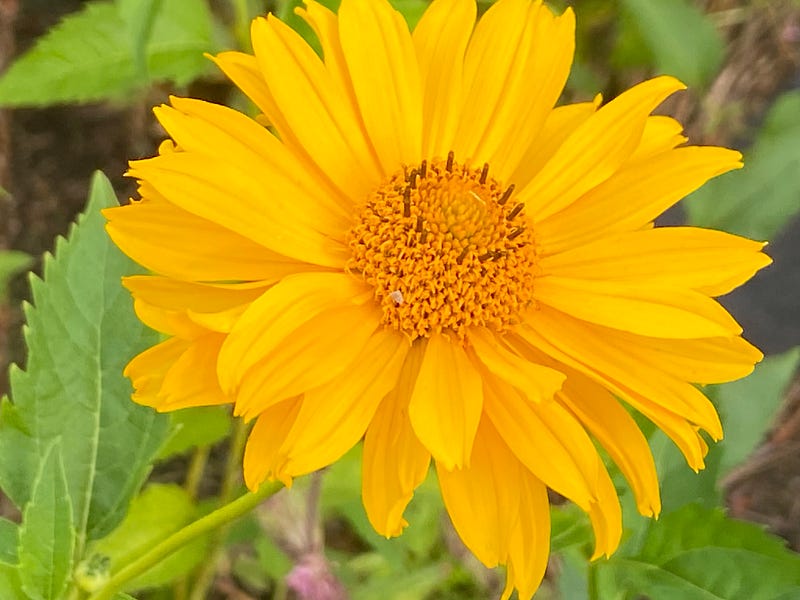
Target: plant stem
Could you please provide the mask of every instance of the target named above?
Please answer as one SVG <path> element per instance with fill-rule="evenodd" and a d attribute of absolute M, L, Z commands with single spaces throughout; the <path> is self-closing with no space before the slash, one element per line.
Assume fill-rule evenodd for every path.
<path fill-rule="evenodd" d="M 241 51 L 250 52 L 250 38 L 249 34 L 251 17 L 248 4 L 248 0 L 232 0 L 235 18 L 234 25 L 234 35 Z"/>
<path fill-rule="evenodd" d="M 195 449 L 190 462 L 184 484 L 184 488 L 192 500 L 196 500 L 200 483 L 207 464 L 210 451 L 209 446 L 202 446 Z"/>
<path fill-rule="evenodd" d="M 247 493 L 207 515 L 186 526 L 161 542 L 151 550 L 118 571 L 101 590 L 90 596 L 89 600 L 109 600 L 129 582 L 138 576 L 144 573 L 175 551 L 199 536 L 217 529 L 246 514 L 267 498 L 273 495 L 283 487 L 279 482 L 266 482 L 254 493 Z"/>
<path fill-rule="evenodd" d="M 220 493 L 220 502 L 225 503 L 230 502 L 239 484 L 242 458 L 249 428 L 243 419 L 237 419 L 228 452 L 225 470 Z M 218 565 L 223 553 L 223 546 L 229 530 L 229 524 L 220 528 L 213 536 L 208 550 L 210 557 L 202 566 L 196 578 L 189 600 L 203 600 L 207 597 L 207 593 L 214 580 Z"/>

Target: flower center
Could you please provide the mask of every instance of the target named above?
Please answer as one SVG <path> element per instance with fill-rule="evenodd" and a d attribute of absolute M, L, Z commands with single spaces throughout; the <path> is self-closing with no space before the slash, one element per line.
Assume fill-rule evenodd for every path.
<path fill-rule="evenodd" d="M 446 160 L 423 161 L 418 167 L 405 169 L 380 186 L 362 206 L 348 237 L 352 258 L 348 265 L 350 272 L 360 273 L 375 290 L 375 298 L 383 310 L 385 324 L 405 333 L 413 340 L 433 333 L 454 332 L 462 341 L 469 326 L 488 326 L 500 332 L 519 322 L 518 314 L 532 303 L 533 281 L 536 268 L 536 254 L 533 234 L 521 215 L 524 206 L 513 201 L 514 186 L 505 187 L 489 175 L 489 165 L 477 170 L 455 163 L 452 151 Z"/>

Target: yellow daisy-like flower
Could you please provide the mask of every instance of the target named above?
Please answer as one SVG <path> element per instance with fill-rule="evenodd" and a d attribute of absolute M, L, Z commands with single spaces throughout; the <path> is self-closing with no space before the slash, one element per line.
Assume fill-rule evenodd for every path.
<path fill-rule="evenodd" d="M 363 500 L 370 521 L 381 535 L 398 536 L 406 524 L 402 513 L 434 460 L 446 508 L 464 542 L 486 566 L 508 565 L 507 597 L 515 586 L 523 599 L 533 595 L 545 571 L 549 545 L 548 486 L 588 512 L 596 534 L 596 557 L 614 552 L 622 531 L 618 497 L 592 438 L 602 445 L 628 479 L 642 514 L 656 515 L 660 508 L 657 476 L 646 440 L 618 398 L 646 416 L 675 441 L 692 469 L 701 469 L 707 449 L 701 430 L 717 441 L 723 434 L 716 410 L 695 385 L 733 380 L 748 374 L 762 354 L 740 337 L 741 328 L 712 297 L 727 293 L 770 262 L 759 243 L 716 231 L 688 227 L 652 228 L 653 218 L 713 176 L 741 166 L 739 153 L 722 148 L 686 146 L 677 121 L 649 113 L 683 84 L 668 76 L 643 82 L 601 107 L 599 102 L 554 107 L 570 69 L 574 42 L 574 13 L 556 16 L 539 1 L 500 0 L 477 22 L 474 0 L 434 0 L 413 32 L 385 0 L 343 0 L 338 15 L 309 0 L 300 14 L 319 36 L 325 59 L 320 59 L 298 34 L 271 16 L 252 23 L 253 55 L 226 51 L 214 60 L 257 105 L 272 129 L 224 106 L 178 97 L 155 113 L 171 137 L 155 158 L 132 162 L 131 174 L 140 180 L 141 201 L 107 211 L 109 234 L 125 252 L 157 275 L 126 278 L 141 320 L 171 337 L 135 358 L 128 367 L 137 402 L 165 411 L 191 406 L 233 403 L 235 414 L 255 422 L 244 457 L 245 480 L 252 490 L 267 478 L 285 481 L 331 464 L 363 438 Z"/>

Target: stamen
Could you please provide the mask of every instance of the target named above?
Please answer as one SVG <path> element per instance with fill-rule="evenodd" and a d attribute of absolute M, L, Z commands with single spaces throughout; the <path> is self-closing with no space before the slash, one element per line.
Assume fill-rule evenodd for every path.
<path fill-rule="evenodd" d="M 497 204 L 501 206 L 505 205 L 511 196 L 515 188 L 515 184 L 511 184 L 505 191 L 497 202 Z"/>
<path fill-rule="evenodd" d="M 512 240 L 516 238 L 520 235 L 522 234 L 525 229 L 525 227 L 523 226 L 519 226 L 514 229 L 507 237 L 508 240 Z"/>
<path fill-rule="evenodd" d="M 466 344 L 469 327 L 489 327 L 498 332 L 507 331 L 532 304 L 537 260 L 535 238 L 530 224 L 513 221 L 523 210 L 524 203 L 509 203 L 515 188 L 494 179 L 489 163 L 476 168 L 456 162 L 454 152 L 449 152 L 446 159 L 434 159 L 403 167 L 364 199 L 354 225 L 348 233 L 348 244 L 353 255 L 349 271 L 374 288 L 374 296 L 383 313 L 383 324 L 405 334 L 412 340 L 438 334 L 452 335 Z"/>
<path fill-rule="evenodd" d="M 506 219 L 509 221 L 513 220 L 522 210 L 524 207 L 524 203 L 518 203 L 507 216 Z"/>

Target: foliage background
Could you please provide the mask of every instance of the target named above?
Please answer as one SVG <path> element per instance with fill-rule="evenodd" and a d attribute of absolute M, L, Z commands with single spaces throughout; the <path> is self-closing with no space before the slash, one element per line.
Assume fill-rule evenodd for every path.
<path fill-rule="evenodd" d="M 151 155 L 162 135 L 149 110 L 175 92 L 252 109 L 203 58 L 201 53 L 242 46 L 250 16 L 272 9 L 307 35 L 292 11 L 293 1 L 219 0 L 0 0 L 0 107 L 0 240 L 0 286 L 4 291 L 0 315 L 0 362 L 21 364 L 0 377 L 0 392 L 12 394 L 0 411 L 0 598 L 81 598 L 152 545 L 241 491 L 237 453 L 244 430 L 218 408 L 160 417 L 127 402 L 128 385 L 118 374 L 128 357 L 155 339 L 135 321 L 117 279 L 135 270 L 106 240 L 97 209 L 127 198 L 134 186 L 122 176 L 127 158 Z M 723 416 L 727 438 L 710 452 L 707 470 L 695 476 L 661 433 L 650 438 L 662 480 L 665 512 L 657 523 L 636 516 L 627 487 L 615 474 L 626 510 L 626 539 L 614 559 L 588 564 L 592 536 L 581 512 L 553 497 L 553 558 L 539 599 L 800 599 L 800 557 L 761 525 L 800 549 L 800 384 L 791 385 L 800 357 L 800 242 L 800 3 L 794 0 L 577 0 L 578 56 L 564 100 L 587 100 L 600 90 L 607 99 L 653 73 L 677 74 L 693 88 L 660 109 L 685 123 L 692 142 L 728 145 L 745 150 L 747 168 L 712 182 L 665 217 L 664 223 L 690 222 L 768 240 L 775 265 L 724 300 L 754 342 L 770 355 L 751 378 L 709 390 Z M 292 598 L 284 577 L 324 535 L 328 568 L 355 599 L 458 599 L 496 597 L 501 576 L 477 565 L 444 520 L 435 484 L 431 479 L 416 494 L 405 535 L 390 542 L 372 533 L 359 502 L 358 448 L 320 478 L 311 478 L 221 533 L 200 538 L 125 588 L 139 598 Z M 425 8 L 425 0 L 395 0 L 412 24 Z M 59 240 L 88 198 L 90 204 L 67 240 Z M 32 267 L 37 276 L 13 275 Z"/>

